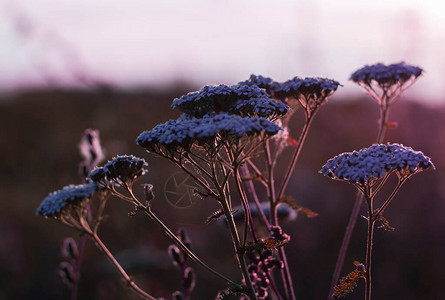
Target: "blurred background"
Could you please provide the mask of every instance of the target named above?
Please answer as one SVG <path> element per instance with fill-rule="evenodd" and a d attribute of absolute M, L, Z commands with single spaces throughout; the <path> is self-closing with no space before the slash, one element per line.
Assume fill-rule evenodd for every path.
<path fill-rule="evenodd" d="M 144 152 L 134 142 L 138 134 L 179 115 L 169 107 L 173 99 L 208 84 L 233 84 L 255 73 L 283 81 L 296 76 L 320 76 L 332 78 L 343 84 L 316 116 L 288 191 L 300 204 L 317 212 L 319 216 L 310 220 L 303 216 L 283 226 L 292 239 L 287 249 L 296 291 L 299 299 L 325 299 L 338 252 L 355 196 L 353 186 L 329 180 L 317 173 L 326 160 L 342 152 L 356 150 L 371 145 L 377 136 L 378 106 L 348 79 L 351 73 L 366 64 L 407 62 L 424 68 L 425 72 L 392 108 L 389 121 L 398 122 L 398 128 L 388 130 L 386 141 L 402 143 L 431 157 L 436 167 L 410 179 L 385 212 L 385 216 L 396 229 L 392 232 L 378 230 L 375 237 L 373 298 L 378 299 L 441 299 L 445 270 L 445 219 L 442 215 L 445 197 L 444 180 L 445 113 L 443 80 L 445 73 L 445 5 L 438 1 L 346 1 L 203 1 L 106 1 L 0 0 L 0 196 L 0 299 L 69 299 L 70 293 L 56 273 L 62 259 L 60 248 L 65 237 L 79 238 L 75 232 L 54 221 L 35 216 L 35 209 L 50 192 L 72 183 L 80 183 L 78 165 L 81 159 L 77 145 L 85 128 L 99 129 L 107 159 L 119 154 L 135 154 L 149 161 L 149 172 L 140 182 L 152 183 L 157 197 L 153 209 L 174 231 L 181 226 L 189 232 L 193 248 L 209 265 L 239 280 L 227 230 L 216 223 L 204 226 L 204 221 L 216 208 L 215 202 L 199 201 L 187 209 L 170 206 L 164 194 L 166 180 L 178 170 L 166 161 Z M 170 293 L 180 288 L 179 274 L 165 253 L 170 242 L 154 223 L 142 216 L 127 217 L 132 206 L 113 200 L 106 209 L 110 219 L 102 225 L 100 233 L 105 242 L 139 284 L 158 297 L 170 298 Z M 78 299 L 132 299 L 102 253 L 90 242 L 86 247 Z M 359 218 L 342 275 L 352 272 L 354 260 L 364 261 L 366 223 Z M 197 273 L 196 299 L 213 299 L 216 292 L 226 286 L 192 263 Z M 345 299 L 361 299 L 363 286 L 361 281 L 358 288 Z M 297 136 L 302 116 L 297 113 L 291 131 Z M 283 162 L 292 154 L 290 150 L 283 154 Z"/>

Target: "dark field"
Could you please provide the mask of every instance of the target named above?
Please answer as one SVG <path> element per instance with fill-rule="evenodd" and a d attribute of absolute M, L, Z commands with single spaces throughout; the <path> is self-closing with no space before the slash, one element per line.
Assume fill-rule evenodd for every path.
<path fill-rule="evenodd" d="M 173 229 L 184 227 L 192 239 L 192 248 L 205 262 L 230 278 L 240 279 L 229 234 L 217 221 L 205 226 L 204 221 L 216 208 L 216 202 L 199 200 L 192 207 L 179 209 L 168 204 L 164 196 L 164 184 L 171 174 L 179 171 L 171 163 L 147 153 L 135 144 L 135 138 L 142 132 L 179 115 L 170 108 L 171 100 L 191 90 L 181 89 L 164 92 L 143 91 L 128 93 L 105 89 L 95 92 L 69 91 L 58 90 L 27 92 L 0 101 L 0 189 L 0 299 L 69 299 L 69 291 L 58 278 L 56 270 L 61 258 L 60 245 L 66 236 L 78 237 L 76 232 L 55 221 L 35 215 L 35 209 L 50 192 L 72 183 L 79 184 L 78 164 L 81 159 L 77 146 L 83 131 L 88 128 L 99 129 L 107 160 L 118 154 L 132 154 L 147 159 L 149 172 L 138 182 L 153 184 L 156 197 L 152 210 Z M 385 141 L 401 143 L 429 155 L 437 168 L 415 176 L 408 181 L 385 212 L 385 216 L 396 230 L 392 232 L 376 229 L 373 258 L 373 299 L 442 299 L 445 274 L 445 133 L 445 106 L 431 107 L 403 97 L 392 109 L 389 120 L 398 122 L 398 127 L 388 131 Z M 356 193 L 354 186 L 333 181 L 317 173 L 326 160 L 340 153 L 370 146 L 377 137 L 378 106 L 368 97 L 344 100 L 334 96 L 320 110 L 313 124 L 287 191 L 301 205 L 316 211 L 319 216 L 310 220 L 301 214 L 295 221 L 282 226 L 292 238 L 286 249 L 298 299 L 326 299 L 338 252 Z M 107 207 L 108 221 L 103 224 L 99 233 L 116 257 L 140 286 L 157 297 L 170 298 L 171 293 L 180 288 L 179 275 L 165 251 L 171 242 L 153 222 L 141 215 L 131 218 L 126 214 L 134 208 L 116 198 Z M 120 279 L 102 253 L 89 242 L 86 249 L 79 288 L 79 299 L 134 299 L 134 295 L 120 284 Z M 364 261 L 366 221 L 359 218 L 342 275 L 354 270 L 352 261 Z M 192 296 L 196 299 L 211 299 L 225 285 L 191 262 L 197 274 L 197 286 Z M 345 299 L 362 299 L 364 285 L 361 280 L 355 292 Z M 295 127 L 302 125 L 295 120 Z"/>

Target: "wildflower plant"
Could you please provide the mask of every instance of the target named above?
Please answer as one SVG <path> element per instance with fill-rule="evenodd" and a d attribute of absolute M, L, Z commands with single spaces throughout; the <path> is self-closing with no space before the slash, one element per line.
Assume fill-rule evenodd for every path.
<path fill-rule="evenodd" d="M 380 114 L 378 134 L 375 143 L 379 144 L 383 143 L 387 129 L 398 126 L 396 122 L 388 122 L 388 119 L 390 106 L 396 102 L 407 88 L 412 85 L 423 72 L 421 68 L 401 62 L 401 63 L 386 65 L 379 63 L 372 65 L 367 65 L 357 70 L 350 76 L 350 80 L 356 83 L 360 86 L 379 104 Z M 331 298 L 334 292 L 334 289 L 340 277 L 341 268 L 342 268 L 347 250 L 363 200 L 363 193 L 357 193 L 356 199 L 349 220 L 339 253 L 330 288 L 329 297 Z"/>
<path fill-rule="evenodd" d="M 130 216 L 141 214 L 148 216 L 173 242 L 168 251 L 181 276 L 182 290 L 171 293 L 172 299 L 190 299 L 196 284 L 195 270 L 189 266 L 189 260 L 210 273 L 224 284 L 215 299 L 296 299 L 285 249 L 292 239 L 284 231 L 281 222 L 295 220 L 297 213 L 316 218 L 317 213 L 298 204 L 298 199 L 286 194 L 286 190 L 312 122 L 319 109 L 341 85 L 335 80 L 317 77 L 305 78 L 295 77 L 282 83 L 260 75 L 251 75 L 249 79 L 234 85 L 206 86 L 200 90 L 174 99 L 171 106 L 182 113 L 179 117 L 142 132 L 136 139 L 136 144 L 151 153 L 168 160 L 191 177 L 197 185 L 193 192 L 205 201 L 215 201 L 220 207 L 205 221 L 206 225 L 217 219 L 222 219 L 231 236 L 233 251 L 241 276 L 240 282 L 227 277 L 201 260 L 191 249 L 191 243 L 184 231 L 171 230 L 157 215 L 154 208 L 156 187 L 150 184 L 134 185 L 147 172 L 148 164 L 145 159 L 129 155 L 119 155 L 99 167 L 104 152 L 81 150 L 90 155 L 90 161 L 81 167 L 84 183 L 79 185 L 71 185 L 49 195 L 37 209 L 37 214 L 57 220 L 77 230 L 95 242 L 96 246 L 104 252 L 131 289 L 144 299 L 156 299 L 135 283 L 117 261 L 99 237 L 98 232 L 106 205 L 113 205 L 108 199 L 112 196 L 131 204 Z M 370 208 L 369 212 L 371 244 L 373 223 L 386 221 L 381 214 L 407 177 L 433 166 L 430 160 L 421 153 L 399 144 L 379 145 L 355 152 L 341 155 L 329 161 L 320 172 L 334 179 L 350 182 L 363 194 Z M 393 172 L 399 176 L 399 184 L 388 200 L 376 211 L 373 206 L 374 196 Z M 299 133 L 295 128 L 289 128 L 289 121 L 298 109 L 304 111 L 305 122 Z M 357 271 L 353 280 L 344 280 L 344 286 L 362 276 L 370 283 L 370 250 L 364 270 Z M 289 167 L 282 173 L 275 169 L 280 159 Z M 387 91 L 385 95 L 394 94 L 386 78 L 382 85 Z M 294 154 L 286 160 L 281 155 L 287 147 Z M 397 76 L 406 83 L 412 79 L 400 71 Z M 143 190 L 145 196 L 139 199 L 134 191 L 139 188 Z M 267 201 L 260 200 L 260 192 L 267 194 Z M 356 77 L 365 83 L 364 75 Z M 91 132 L 87 142 L 96 136 Z M 89 142 L 92 148 L 97 144 Z"/>
<path fill-rule="evenodd" d="M 363 277 L 366 283 L 365 298 L 367 300 L 371 299 L 371 266 L 374 226 L 377 221 L 380 221 L 384 227 L 389 228 L 388 222 L 382 215 L 385 209 L 394 198 L 404 182 L 413 175 L 423 171 L 429 168 L 434 168 L 430 158 L 425 156 L 422 152 L 415 151 L 411 148 L 398 144 L 374 144 L 371 147 L 352 152 L 341 154 L 329 160 L 322 168 L 319 172 L 324 175 L 336 180 L 345 181 L 355 186 L 363 195 L 366 201 L 368 214 L 367 218 L 368 226 L 365 269 L 355 279 Z M 388 197 L 380 206 L 376 206 L 375 197 L 389 177 L 393 173 L 397 174 L 398 182 Z M 334 295 L 341 296 L 350 291 L 355 284 L 355 280 L 348 280 L 344 279 L 336 289 Z M 357 270 L 352 273 L 357 273 Z M 348 278 L 353 275 L 348 275 Z"/>
<path fill-rule="evenodd" d="M 377 139 L 377 143 L 382 143 L 386 129 L 389 127 L 395 127 L 396 123 L 388 122 L 389 107 L 396 102 L 404 91 L 412 85 L 423 72 L 421 68 L 401 62 L 401 63 L 386 65 L 379 63 L 372 65 L 367 65 L 356 71 L 350 76 L 350 80 L 356 83 L 364 89 L 380 106 L 380 128 Z"/>

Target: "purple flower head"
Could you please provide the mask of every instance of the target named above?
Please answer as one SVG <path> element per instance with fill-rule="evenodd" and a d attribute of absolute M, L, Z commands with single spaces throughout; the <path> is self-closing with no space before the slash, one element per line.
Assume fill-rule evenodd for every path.
<path fill-rule="evenodd" d="M 102 167 L 97 167 L 88 174 L 87 179 L 99 184 L 102 184 L 106 182 L 106 173 L 104 168 Z"/>
<path fill-rule="evenodd" d="M 329 160 L 322 168 L 319 172 L 334 179 L 342 180 L 354 183 L 366 184 L 372 180 L 384 177 L 388 172 L 396 171 L 398 175 L 405 178 L 413 174 L 424 170 L 430 167 L 435 168 L 429 157 L 425 156 L 422 152 L 416 151 L 409 147 L 398 144 L 375 144 L 370 147 L 362 149 L 358 151 L 350 152 L 341 154 Z"/>
<path fill-rule="evenodd" d="M 251 74 L 249 79 L 245 81 L 239 82 L 239 84 L 251 86 L 257 86 L 265 90 L 268 94 L 273 95 L 275 91 L 276 90 L 280 88 L 280 83 L 275 81 L 271 78 L 267 77 L 263 77 L 262 75 L 257 75 Z"/>
<path fill-rule="evenodd" d="M 230 115 L 225 112 L 220 114 L 214 114 L 206 115 L 201 118 L 181 118 L 177 120 L 171 120 L 163 124 L 158 125 L 150 131 L 145 131 L 138 136 L 136 143 L 150 151 L 156 151 L 157 147 L 165 147 L 169 149 L 182 148 L 187 149 L 191 147 L 193 143 L 197 143 L 201 145 L 213 142 L 217 136 L 227 139 L 238 139 L 245 135 L 254 135 L 264 133 L 267 135 L 274 135 L 281 129 L 278 125 L 264 118 L 245 118 L 235 115 Z"/>
<path fill-rule="evenodd" d="M 36 215 L 41 215 L 47 217 L 56 217 L 60 216 L 63 212 L 73 206 L 77 206 L 88 199 L 95 192 L 98 187 L 96 183 L 88 183 L 90 184 L 75 185 L 71 185 L 67 186 L 60 190 L 56 191 L 52 193 L 44 199 L 36 211 Z"/>
<path fill-rule="evenodd" d="M 250 117 L 256 116 L 266 118 L 275 119 L 280 117 L 286 114 L 290 110 L 289 106 L 280 101 L 278 101 L 265 97 L 261 98 L 253 98 L 246 100 L 239 100 L 232 105 L 227 113 Z"/>
<path fill-rule="evenodd" d="M 356 71 L 351 75 L 350 80 L 351 80 L 357 83 L 362 83 L 366 85 L 370 85 L 375 82 L 382 87 L 388 87 L 392 85 L 397 84 L 403 85 L 404 84 L 411 79 L 415 79 L 421 75 L 423 71 L 421 68 L 415 66 L 409 65 L 404 62 L 396 64 L 386 65 L 379 63 L 372 65 L 367 65 L 360 69 Z"/>
<path fill-rule="evenodd" d="M 139 158 L 132 155 L 125 155 L 121 156 L 118 156 L 104 165 L 103 170 L 105 174 L 107 179 L 111 181 L 116 181 L 120 183 L 132 184 L 137 178 L 145 174 L 146 170 L 144 167 L 148 165 L 144 159 Z"/>
<path fill-rule="evenodd" d="M 302 96 L 307 99 L 311 98 L 316 99 L 323 98 L 323 99 L 332 94 L 337 90 L 338 86 L 341 86 L 339 82 L 330 79 L 318 77 L 305 77 L 307 78 L 294 77 L 294 78 L 282 83 L 280 87 L 276 90 L 276 94 L 282 98 L 288 98 L 290 97 L 298 99 Z"/>
<path fill-rule="evenodd" d="M 177 108 L 183 112 L 194 117 L 199 118 L 211 113 L 217 113 L 226 112 L 230 114 L 239 114 L 235 107 L 240 102 L 244 100 L 259 101 L 262 106 L 268 101 L 274 105 L 275 100 L 269 99 L 269 95 L 262 89 L 255 85 L 238 84 L 230 86 L 225 85 L 213 86 L 205 86 L 201 91 L 190 93 L 179 98 L 173 99 L 172 108 Z M 249 113 L 249 116 L 258 116 L 257 111 L 261 111 L 254 106 L 253 109 L 243 111 L 244 114 Z M 281 106 L 279 109 L 287 111 L 285 106 Z M 263 117 L 266 117 L 263 112 Z"/>

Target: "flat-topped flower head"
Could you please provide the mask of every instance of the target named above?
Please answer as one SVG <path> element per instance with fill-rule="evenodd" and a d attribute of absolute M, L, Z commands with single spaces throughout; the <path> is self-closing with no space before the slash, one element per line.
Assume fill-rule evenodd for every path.
<path fill-rule="evenodd" d="M 106 172 L 104 168 L 102 167 L 97 167 L 89 173 L 87 177 L 87 179 L 88 179 L 94 182 L 103 185 L 108 185 L 104 183 L 106 182 Z"/>
<path fill-rule="evenodd" d="M 423 70 L 421 68 L 401 62 L 396 64 L 386 65 L 379 63 L 372 65 L 367 65 L 360 69 L 356 71 L 351 75 L 350 80 L 351 80 L 357 83 L 361 83 L 366 85 L 370 85 L 375 82 L 382 87 L 389 87 L 396 84 L 403 85 L 409 80 L 418 78 L 422 74 Z"/>
<path fill-rule="evenodd" d="M 230 86 L 225 85 L 213 86 L 206 86 L 201 90 L 197 92 L 193 92 L 173 100 L 172 108 L 177 108 L 183 112 L 196 118 L 200 118 L 209 113 L 218 113 L 225 112 L 233 114 L 236 114 L 236 110 L 233 109 L 233 105 L 239 100 L 262 99 L 268 99 L 269 95 L 262 89 L 255 85 L 238 84 Z M 270 101 L 274 101 L 271 98 Z"/>
<path fill-rule="evenodd" d="M 341 86 L 339 82 L 330 79 L 318 77 L 309 77 L 305 78 L 295 77 L 283 83 L 275 91 L 274 95 L 279 99 L 289 104 L 293 109 L 297 107 L 296 100 L 306 111 L 307 115 L 312 115 L 325 100 L 336 91 L 339 86 Z"/>
<path fill-rule="evenodd" d="M 207 115 L 202 118 L 193 118 L 189 119 L 181 118 L 177 120 L 171 120 L 163 124 L 158 125 L 150 131 L 145 131 L 137 138 L 136 143 L 150 151 L 156 152 L 156 148 L 163 147 L 173 150 L 177 148 L 189 149 L 194 143 L 201 144 L 212 143 L 217 136 L 229 140 L 234 139 L 238 139 L 245 135 L 251 136 L 263 133 L 267 135 L 274 135 L 281 129 L 278 125 L 264 118 L 244 118 L 240 116 L 222 113 L 220 114 L 213 114 Z"/>
<path fill-rule="evenodd" d="M 318 77 L 307 77 L 305 78 L 295 77 L 281 84 L 279 89 L 276 90 L 276 94 L 278 94 L 282 97 L 289 97 L 298 98 L 302 96 L 308 98 L 317 98 L 326 97 L 330 95 L 335 92 L 340 84 L 339 82 L 330 79 Z"/>
<path fill-rule="evenodd" d="M 143 175 L 147 170 L 143 168 L 148 165 L 144 159 L 136 157 L 132 155 L 121 155 L 123 156 L 118 156 L 104 165 L 103 170 L 105 174 L 107 179 L 111 181 L 116 181 L 120 183 L 132 184 L 137 178 Z M 99 176 L 101 172 L 97 171 L 97 175 L 93 174 L 92 173 L 92 177 Z"/>
<path fill-rule="evenodd" d="M 398 144 L 375 144 L 370 147 L 362 149 L 358 151 L 350 152 L 341 154 L 329 160 L 322 168 L 319 172 L 334 179 L 342 180 L 354 183 L 366 184 L 373 180 L 384 177 L 387 173 L 395 171 L 401 178 L 406 178 L 414 174 L 434 166 L 429 158 L 419 151 L 415 151 L 411 148 Z"/>
<path fill-rule="evenodd" d="M 263 75 L 257 75 L 251 74 L 248 80 L 240 82 L 238 83 L 240 84 L 252 86 L 257 86 L 265 90 L 269 95 L 273 95 L 274 94 L 275 90 L 279 89 L 280 85 L 280 83 L 275 81 L 271 78 L 262 76 Z"/>
<path fill-rule="evenodd" d="M 236 114 L 241 116 L 252 117 L 261 117 L 271 119 L 273 120 L 283 116 L 290 110 L 291 110 L 289 106 L 280 101 L 275 100 L 265 97 L 261 98 L 253 98 L 246 100 L 239 100 L 229 107 L 228 113 L 232 114 Z"/>
<path fill-rule="evenodd" d="M 36 215 L 41 215 L 47 217 L 52 217 L 56 218 L 63 214 L 64 211 L 69 209 L 73 207 L 79 206 L 89 198 L 95 192 L 98 187 L 98 185 L 94 183 L 88 183 L 90 184 L 75 185 L 71 185 L 67 186 L 60 190 L 56 191 L 52 193 L 44 199 L 36 211 Z"/>

